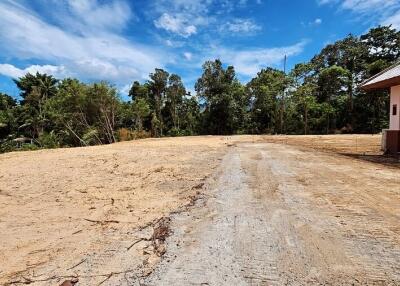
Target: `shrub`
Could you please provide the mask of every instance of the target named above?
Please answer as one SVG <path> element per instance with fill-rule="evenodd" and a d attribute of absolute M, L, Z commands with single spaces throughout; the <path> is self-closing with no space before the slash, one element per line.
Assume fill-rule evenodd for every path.
<path fill-rule="evenodd" d="M 148 138 L 152 136 L 151 135 L 149 132 L 143 130 L 141 131 L 136 130 L 132 130 L 125 128 L 121 128 L 117 130 L 117 134 L 116 134 L 119 141 L 128 141 L 132 140 Z"/>
<path fill-rule="evenodd" d="M 51 131 L 50 133 L 44 133 L 39 136 L 38 140 L 37 140 L 41 147 L 46 148 L 56 148 L 60 147 L 59 139 L 57 135 L 53 132 L 55 131 Z"/>
<path fill-rule="evenodd" d="M 99 144 L 99 138 L 98 140 L 99 133 L 97 129 L 93 127 L 94 128 L 88 128 L 85 133 L 82 137 L 82 140 L 88 145 L 92 145 Z M 101 142 L 100 143 L 101 145 Z"/>

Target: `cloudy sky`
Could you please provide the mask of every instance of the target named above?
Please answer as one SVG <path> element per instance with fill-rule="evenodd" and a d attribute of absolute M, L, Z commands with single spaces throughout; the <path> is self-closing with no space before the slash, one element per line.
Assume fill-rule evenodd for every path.
<path fill-rule="evenodd" d="M 264 66 L 283 68 L 283 56 L 287 54 L 289 68 L 295 63 L 307 61 L 325 45 L 351 33 L 358 35 L 379 24 L 390 24 L 400 29 L 400 0 L 201 0 L 15 0 L 0 0 L 0 91 L 16 96 L 19 92 L 11 80 L 30 72 L 50 73 L 58 78 L 76 77 L 86 82 L 106 80 L 116 85 L 123 95 L 133 80 L 145 81 L 149 73 L 157 67 L 180 74 L 190 90 L 201 71 L 201 64 L 208 59 L 220 58 L 224 63 L 234 65 L 240 79 L 245 82 Z"/>

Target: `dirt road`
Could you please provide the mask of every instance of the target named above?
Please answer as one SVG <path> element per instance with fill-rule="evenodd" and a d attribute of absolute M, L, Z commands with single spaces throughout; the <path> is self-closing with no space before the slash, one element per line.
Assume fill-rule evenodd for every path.
<path fill-rule="evenodd" d="M 400 167 L 387 161 L 370 162 L 370 157 L 379 158 L 379 136 L 348 136 L 275 137 L 271 136 L 202 137 L 153 139 L 102 146 L 0 154 L 0 285 L 58 285 L 64 280 L 79 277 L 79 285 L 156 285 L 400 285 Z M 159 228 L 160 219 L 171 217 L 171 235 L 165 244 L 155 244 L 154 235 Z M 346 156 L 323 152 L 326 146 L 333 152 L 345 150 Z M 369 151 L 368 156 L 353 157 L 353 149 L 359 152 Z"/>
<path fill-rule="evenodd" d="M 174 233 L 168 240 L 168 251 L 163 261 L 157 269 L 146 281 L 146 285 L 337 285 L 400 285 L 400 173 L 398 169 L 386 169 L 373 164 L 329 154 L 300 150 L 295 147 L 266 143 L 239 143 L 229 151 L 222 162 L 213 191 L 192 212 L 175 216 L 172 225 Z"/>

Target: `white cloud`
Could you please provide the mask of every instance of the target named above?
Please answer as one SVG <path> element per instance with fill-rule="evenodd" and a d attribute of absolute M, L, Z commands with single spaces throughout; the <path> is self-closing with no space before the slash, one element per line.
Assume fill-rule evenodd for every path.
<path fill-rule="evenodd" d="M 400 26 L 399 14 L 400 14 L 400 0 L 316 0 L 320 5 L 331 4 L 337 4 L 341 9 L 345 10 L 349 10 L 365 17 L 368 17 L 375 20 L 381 24 L 388 25 L 392 25 L 398 29 Z"/>
<path fill-rule="evenodd" d="M 125 95 L 126 96 L 128 95 L 130 90 L 132 86 L 132 83 L 128 84 L 127 84 L 123 86 L 120 90 L 121 94 Z"/>
<path fill-rule="evenodd" d="M 191 61 L 193 56 L 192 53 L 188 52 L 184 52 L 184 54 L 183 54 L 186 60 L 190 61 L 190 59 Z"/>
<path fill-rule="evenodd" d="M 79 19 L 78 23 L 83 25 L 81 30 L 85 31 L 87 27 L 105 29 L 119 29 L 125 26 L 132 16 L 132 12 L 128 4 L 123 1 L 109 1 L 101 5 L 99 4 L 97 0 L 68 0 L 67 3 L 74 17 L 68 22 L 73 25 L 76 24 L 76 20 Z"/>
<path fill-rule="evenodd" d="M 0 74 L 6 76 L 14 78 L 18 78 L 24 75 L 25 74 L 24 71 L 10 64 L 0 64 Z"/>
<path fill-rule="evenodd" d="M 208 7 L 216 0 L 157 0 L 155 1 L 154 2 L 154 8 L 160 12 L 161 11 L 169 10 L 178 11 L 185 11 L 189 13 L 194 13 L 198 12 L 199 14 L 203 14 L 207 12 L 208 12 Z"/>
<path fill-rule="evenodd" d="M 381 10 L 389 8 L 399 4 L 398 0 L 387 0 L 381 1 L 383 0 L 343 0 L 341 6 L 345 9 L 349 9 L 353 10 L 357 12 L 362 12 L 375 10 L 376 12 L 376 9 Z"/>
<path fill-rule="evenodd" d="M 215 52 L 207 55 L 201 61 L 219 58 L 223 62 L 234 66 L 237 73 L 246 77 L 251 77 L 256 75 L 258 71 L 268 66 L 276 66 L 282 64 L 285 55 L 289 57 L 297 55 L 303 51 L 306 41 L 302 41 L 291 46 L 272 48 L 257 48 L 242 50 L 238 50 L 220 47 L 215 49 Z"/>
<path fill-rule="evenodd" d="M 179 35 L 184 37 L 188 37 L 193 34 L 196 34 L 197 30 L 195 26 L 193 25 L 189 25 L 185 17 L 178 15 L 173 16 L 166 13 L 165 13 L 160 16 L 160 18 L 153 22 L 157 28 L 163 29 L 170 32 L 175 33 Z"/>
<path fill-rule="evenodd" d="M 149 72 L 156 67 L 163 67 L 168 57 L 163 56 L 162 52 L 151 47 L 128 41 L 120 34 L 116 30 L 126 24 L 127 19 L 121 20 L 114 19 L 115 15 L 104 15 L 113 11 L 119 11 L 119 14 L 123 14 L 124 1 L 109 1 L 105 7 L 95 0 L 75 1 L 71 0 L 67 3 L 76 10 L 67 16 L 61 19 L 63 28 L 45 21 L 29 9 L 14 2 L 6 0 L 0 2 L 0 38 L 2 42 L 0 52 L 7 57 L 16 58 L 25 60 L 47 62 L 53 66 L 62 66 L 64 74 L 72 74 L 83 79 L 105 79 L 120 83 L 125 83 L 136 78 L 146 78 Z M 9 74 L 18 74 L 22 69 L 16 70 L 9 66 L 2 65 L 2 69 L 8 69 Z M 64 27 L 67 18 L 74 19 L 76 24 Z M 96 25 L 93 17 L 102 17 Z M 85 11 L 92 15 L 87 18 L 83 17 Z M 129 11 L 124 15 L 131 15 Z M 76 27 L 82 30 L 77 31 Z"/>
<path fill-rule="evenodd" d="M 221 27 L 221 31 L 226 31 L 235 33 L 246 34 L 254 34 L 252 33 L 262 30 L 261 26 L 257 25 L 253 20 L 249 19 L 234 19 L 233 21 L 229 21 L 223 25 Z"/>
<path fill-rule="evenodd" d="M 214 17 L 210 15 L 209 6 L 217 0 L 155 0 L 153 3 L 153 17 L 155 13 L 157 20 L 154 21 L 154 25 L 159 28 L 181 36 L 186 38 L 198 32 L 198 27 L 205 26 L 215 21 Z"/>
<path fill-rule="evenodd" d="M 334 3 L 338 1 L 339 0 L 317 0 L 317 3 L 320 5 L 326 5 L 324 4 Z"/>
<path fill-rule="evenodd" d="M 186 38 L 192 35 L 200 32 L 202 28 L 210 26 L 214 23 L 217 27 L 222 21 L 226 21 L 226 15 L 235 10 L 247 7 L 249 0 L 169 0 L 154 0 L 153 5 L 153 12 L 148 12 L 157 18 L 153 23 L 156 27 Z M 240 32 L 245 32 L 248 30 L 259 30 L 260 27 L 250 20 L 244 19 L 239 19 L 225 23 L 233 30 Z M 256 0 L 255 3 L 261 3 L 260 0 Z"/>
<path fill-rule="evenodd" d="M 382 24 L 387 25 L 393 25 L 393 27 L 399 30 L 400 28 L 400 10 L 388 18 L 383 21 Z"/>
<path fill-rule="evenodd" d="M 0 64 L 0 74 L 6 76 L 14 78 L 18 78 L 23 76 L 28 73 L 35 74 L 36 72 L 48 74 L 61 77 L 66 75 L 66 71 L 64 66 L 42 65 L 32 65 L 24 69 L 20 69 L 10 64 Z"/>
<path fill-rule="evenodd" d="M 323 24 L 322 23 L 322 19 L 318 18 L 314 20 L 314 24 L 317 25 Z"/>

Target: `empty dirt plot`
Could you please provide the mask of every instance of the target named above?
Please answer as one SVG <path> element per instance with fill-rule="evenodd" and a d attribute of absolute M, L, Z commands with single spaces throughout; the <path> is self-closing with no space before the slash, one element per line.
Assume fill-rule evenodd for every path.
<path fill-rule="evenodd" d="M 0 156 L 0 284 L 56 285 L 75 276 L 79 279 L 79 285 L 143 285 L 400 285 L 400 169 L 395 165 L 387 165 L 336 154 L 334 148 L 328 153 L 299 143 L 281 142 L 282 137 L 257 136 L 209 137 L 157 139 L 121 143 L 108 146 L 5 154 Z M 330 136 L 320 139 L 332 142 L 331 146 L 343 144 L 343 137 Z M 309 142 L 310 137 L 297 137 L 304 142 Z M 379 142 L 379 136 L 373 136 L 374 143 Z"/>
<path fill-rule="evenodd" d="M 259 136 L 266 142 L 287 144 L 297 146 L 301 146 L 315 149 L 323 151 L 328 151 L 343 154 L 357 154 L 361 155 L 365 154 L 374 155 L 381 155 L 381 135 L 369 135 L 363 134 L 361 135 L 307 135 L 299 136 L 295 135 L 287 136 L 289 135 L 269 136 Z"/>
<path fill-rule="evenodd" d="M 129 279 L 150 270 L 152 266 L 158 259 L 150 241 L 143 240 L 132 246 L 136 242 L 143 238 L 150 239 L 153 231 L 152 223 L 174 211 L 192 203 L 193 197 L 201 188 L 206 177 L 213 173 L 227 145 L 225 138 L 200 138 L 156 139 L 120 143 L 112 145 L 81 148 L 46 150 L 30 152 L 17 152 L 0 155 L 0 285 L 7 283 L 30 283 L 40 285 L 57 285 L 69 277 L 79 276 L 80 285 L 96 285 L 108 277 L 111 285 L 118 285 L 117 280 L 129 275 Z M 144 246 L 149 246 L 144 256 Z"/>

